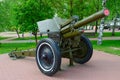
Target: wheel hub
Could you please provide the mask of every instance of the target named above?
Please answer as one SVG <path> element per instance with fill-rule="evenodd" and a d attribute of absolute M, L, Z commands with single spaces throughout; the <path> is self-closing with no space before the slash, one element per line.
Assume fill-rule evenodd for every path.
<path fill-rule="evenodd" d="M 42 65 L 45 69 L 50 69 L 53 64 L 53 54 L 50 48 L 46 46 L 45 47 L 41 49 L 40 53 L 41 53 L 40 57 L 40 61 Z"/>

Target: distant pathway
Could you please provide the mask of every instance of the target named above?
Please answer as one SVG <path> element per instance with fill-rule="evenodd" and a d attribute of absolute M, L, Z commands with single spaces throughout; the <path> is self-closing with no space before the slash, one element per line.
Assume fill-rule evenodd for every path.
<path fill-rule="evenodd" d="M 76 65 L 72 67 L 68 67 L 68 59 L 62 59 L 62 65 L 61 63 L 62 71 L 60 71 L 53 76 L 51 77 L 46 76 L 40 72 L 36 64 L 35 58 L 32 58 L 28 57 L 24 59 L 15 60 L 11 60 L 8 56 L 7 54 L 0 55 L 0 80 L 120 80 L 120 56 L 113 55 L 104 53 L 104 52 L 94 50 L 93 56 L 92 56 L 91 60 L 87 63 L 83 65 L 75 64 Z"/>
<path fill-rule="evenodd" d="M 34 40 L 13 40 L 18 37 L 17 36 L 15 32 L 2 32 L 1 34 L 0 32 L 0 36 L 5 37 L 11 37 L 3 40 L 0 40 L 0 43 L 24 43 L 29 42 L 27 43 L 34 42 L 36 41 Z M 120 40 L 120 37 L 103 37 L 103 40 Z M 28 36 L 30 37 L 30 33 L 25 33 L 25 37 L 29 37 Z M 96 38 L 88 38 L 91 40 L 99 40 Z M 92 31 L 94 30 L 89 30 L 89 32 Z M 116 32 L 118 32 L 117 30 Z M 107 32 L 108 32 L 108 31 L 107 30 Z M 20 33 L 20 35 L 21 35 L 21 34 Z"/>
<path fill-rule="evenodd" d="M 103 40 L 120 40 L 120 37 L 102 37 Z M 96 38 L 90 38 L 90 40 L 99 40 Z"/>
<path fill-rule="evenodd" d="M 2 32 L 1 34 L 0 32 L 0 36 L 5 37 L 9 37 L 6 39 L 0 40 L 1 43 L 24 43 L 29 42 L 27 43 L 31 42 L 35 42 L 35 40 L 13 40 L 17 38 L 17 34 L 14 32 Z M 30 38 L 30 33 L 25 33 L 24 36 L 27 37 L 29 36 Z M 20 33 L 20 35 L 21 35 L 21 34 Z"/>
<path fill-rule="evenodd" d="M 3 40 L 0 41 L 2 43 L 28 43 L 35 42 L 35 40 L 11 40 L 9 41 Z"/>
<path fill-rule="evenodd" d="M 16 38 L 15 37 L 11 38 L 10 38 L 3 40 L 0 41 L 2 43 L 26 43 L 35 42 L 35 40 L 12 40 Z M 103 37 L 103 40 L 120 40 L 120 37 Z M 88 38 L 91 40 L 97 40 L 97 38 Z"/>

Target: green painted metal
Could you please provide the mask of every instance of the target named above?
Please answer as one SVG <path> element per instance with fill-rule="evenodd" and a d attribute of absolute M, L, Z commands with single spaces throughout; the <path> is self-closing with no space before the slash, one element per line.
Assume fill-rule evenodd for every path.
<path fill-rule="evenodd" d="M 109 11 L 106 9 L 104 9 L 96 13 L 91 15 L 92 16 L 87 17 L 84 19 L 80 21 L 79 21 L 72 26 L 75 30 L 76 29 L 90 23 L 102 18 L 109 15 Z M 71 28 L 69 26 L 68 28 L 62 29 L 61 28 L 61 33 L 64 34 L 71 31 Z"/>

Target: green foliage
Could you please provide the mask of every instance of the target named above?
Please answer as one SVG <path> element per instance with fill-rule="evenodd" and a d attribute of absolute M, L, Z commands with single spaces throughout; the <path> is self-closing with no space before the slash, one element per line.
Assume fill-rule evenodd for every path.
<path fill-rule="evenodd" d="M 53 17 L 54 12 L 51 7 L 52 6 L 50 6 L 44 2 L 42 1 L 44 0 L 5 0 L 1 2 L 0 3 L 0 29 L 4 29 L 6 25 L 10 27 L 7 27 L 7 29 L 10 28 L 12 30 L 21 30 L 22 32 L 27 31 L 31 31 L 35 32 L 37 31 L 37 27 L 36 22 L 41 20 Z M 8 24 L 10 25 L 7 25 Z"/>
<path fill-rule="evenodd" d="M 23 28 L 20 30 L 27 31 L 37 32 L 37 26 L 36 22 L 47 18 L 51 18 L 53 16 L 53 12 L 51 8 L 52 7 L 50 7 L 46 4 L 41 1 L 43 0 L 27 0 L 22 2 L 20 2 L 22 3 L 16 6 L 18 7 L 14 10 L 16 10 L 16 17 L 18 24 L 22 26 L 21 28 Z"/>
<path fill-rule="evenodd" d="M 72 16 L 70 15 L 78 15 L 80 18 L 81 19 L 90 15 L 102 9 L 102 0 L 4 0 L 0 2 L 0 28 L 1 32 L 3 30 L 9 29 L 14 30 L 20 30 L 20 32 L 31 31 L 35 32 L 37 31 L 37 27 L 36 22 L 42 20 L 49 18 L 52 18 L 55 13 L 56 13 L 61 17 L 68 18 Z M 120 1 L 120 0 L 107 0 L 107 1 L 106 5 L 109 10 L 110 8 L 110 16 L 106 19 L 108 20 L 112 20 L 115 16 L 119 14 L 120 10 L 119 11 L 120 5 L 119 7 Z"/>
<path fill-rule="evenodd" d="M 71 17 L 71 15 L 78 15 L 80 18 L 81 19 L 91 14 L 92 14 L 98 10 L 95 9 L 101 8 L 101 0 L 64 0 L 58 1 L 60 0 L 55 0 L 53 1 L 52 1 L 49 3 L 53 8 L 56 12 L 56 14 L 57 12 L 59 16 L 67 18 Z"/>
<path fill-rule="evenodd" d="M 7 29 L 10 24 L 9 22 L 10 18 L 9 13 L 9 6 L 10 6 L 8 2 L 6 2 L 6 0 L 2 1 L 0 1 L 0 31 L 2 31 L 6 29 Z"/>
<path fill-rule="evenodd" d="M 120 0 L 107 0 L 107 4 L 106 4 L 108 9 L 110 10 L 110 15 L 109 18 L 108 16 L 109 20 L 111 20 L 118 15 L 119 18 L 120 16 L 120 5 L 119 7 L 120 3 Z"/>

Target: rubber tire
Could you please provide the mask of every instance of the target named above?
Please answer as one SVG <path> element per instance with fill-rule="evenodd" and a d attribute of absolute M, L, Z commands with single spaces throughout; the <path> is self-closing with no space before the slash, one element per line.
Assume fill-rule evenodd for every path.
<path fill-rule="evenodd" d="M 91 59 L 93 52 L 93 47 L 89 39 L 83 35 L 82 34 L 80 38 L 83 42 L 84 43 L 85 43 L 87 48 L 87 52 L 83 58 L 75 58 L 74 56 L 74 60 L 76 63 L 83 64 L 87 62 Z M 79 54 L 81 53 L 77 52 L 78 55 L 81 55 Z M 80 44 L 79 43 L 79 45 L 80 45 Z M 83 49 L 84 49 L 84 48 L 83 47 Z"/>
<path fill-rule="evenodd" d="M 60 69 L 61 61 L 61 57 L 60 50 L 56 42 L 49 38 L 44 38 L 46 39 L 42 39 L 37 46 L 36 51 L 36 60 L 38 67 L 42 73 L 43 73 L 48 76 L 52 76 L 53 75 Z M 50 45 L 48 45 L 53 52 L 52 54 L 54 55 L 54 60 L 53 58 L 54 62 L 52 65 L 52 69 L 51 67 L 49 70 L 47 70 L 41 66 L 39 65 L 42 65 L 39 60 L 40 59 L 39 54 L 40 56 L 39 50 L 40 52 L 41 46 L 40 47 L 41 43 L 43 47 L 44 43 L 45 43 L 46 46 L 46 42 L 48 44 Z"/>

